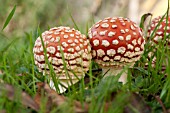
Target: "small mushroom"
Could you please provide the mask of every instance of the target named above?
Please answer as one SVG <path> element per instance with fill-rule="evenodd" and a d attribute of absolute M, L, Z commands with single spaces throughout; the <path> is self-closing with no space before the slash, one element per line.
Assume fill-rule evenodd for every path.
<path fill-rule="evenodd" d="M 42 37 L 47 53 L 48 60 L 50 64 L 53 68 L 56 75 L 56 78 L 59 79 L 60 83 L 67 87 L 79 81 L 79 79 L 83 78 L 88 70 L 90 65 L 91 59 L 91 50 L 89 41 L 86 37 L 86 36 L 80 33 L 80 31 L 76 30 L 73 28 L 61 26 L 60 27 L 56 27 L 52 28 L 48 31 L 46 31 L 42 33 Z M 47 64 L 45 64 L 45 59 L 44 52 L 42 44 L 40 37 L 39 36 L 35 42 L 35 44 L 33 50 L 35 63 L 37 66 L 40 72 L 47 73 L 45 74 L 50 74 L 50 72 L 49 68 Z M 59 89 L 60 89 L 60 93 L 63 93 L 66 89 L 60 85 L 58 85 Z M 50 81 L 50 85 L 53 89 L 54 88 L 54 84 L 52 80 Z M 65 63 L 67 71 L 65 70 L 64 65 Z M 64 56 L 64 60 L 62 59 Z"/>
<path fill-rule="evenodd" d="M 162 16 L 159 16 L 155 18 L 151 21 L 151 23 L 148 28 L 147 37 L 147 41 L 149 41 L 151 47 L 152 46 L 154 48 L 153 50 L 149 52 L 148 56 L 148 60 L 152 60 L 152 65 L 154 68 L 156 61 L 156 56 L 154 56 L 154 54 L 157 50 L 157 47 L 153 46 L 156 45 L 160 42 L 162 41 L 165 41 L 166 44 L 168 44 L 168 49 L 170 49 L 170 36 L 169 38 L 170 32 L 170 17 L 169 15 L 167 19 L 165 16 L 161 22 L 161 20 Z M 148 63 L 146 63 L 146 68 L 148 65 Z M 165 36 L 165 40 L 164 40 L 164 36 Z M 153 36 L 153 37 L 150 36 L 154 35 Z M 156 30 L 155 32 L 153 31 Z"/>
<path fill-rule="evenodd" d="M 153 42 L 157 44 L 158 42 L 163 40 L 164 38 L 164 32 L 167 37 L 170 33 L 170 16 L 168 16 L 167 24 L 166 21 L 166 17 L 163 18 L 162 22 L 161 22 L 160 22 L 161 20 L 162 16 L 160 16 L 155 18 L 154 18 L 151 23 L 149 27 L 148 28 L 148 35 L 147 33 L 148 37 L 149 38 L 152 34 L 155 29 L 156 29 L 156 32 L 152 35 L 154 36 L 152 41 L 150 42 L 154 43 Z M 167 40 L 169 47 L 170 45 L 170 39 L 166 37 L 166 42 Z M 157 28 L 157 30 L 156 27 L 157 26 L 159 22 L 161 23 L 160 24 Z M 166 30 L 166 34 L 165 32 Z"/>
<path fill-rule="evenodd" d="M 92 47 L 92 56 L 95 61 L 102 67 L 103 73 L 103 74 L 107 72 L 106 76 L 112 75 L 116 75 L 122 71 L 123 66 L 133 66 L 135 62 L 139 60 L 144 50 L 144 46 L 145 42 L 141 29 L 133 22 L 127 18 L 119 17 L 112 17 L 114 18 L 109 17 L 102 20 L 93 25 L 89 30 L 88 34 L 90 39 L 90 43 Z M 119 81 L 125 83 L 127 78 L 125 73 L 123 73 L 121 77 L 120 76 Z"/>

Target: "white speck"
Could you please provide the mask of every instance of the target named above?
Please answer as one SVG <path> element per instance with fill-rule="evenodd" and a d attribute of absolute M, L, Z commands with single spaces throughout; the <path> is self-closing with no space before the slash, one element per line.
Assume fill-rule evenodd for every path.
<path fill-rule="evenodd" d="M 132 25 L 129 27 L 133 30 L 135 30 L 135 27 Z"/>
<path fill-rule="evenodd" d="M 144 49 L 145 40 L 141 45 L 141 49 Z"/>
<path fill-rule="evenodd" d="M 62 42 L 63 47 L 68 47 L 68 44 L 66 42 Z"/>
<path fill-rule="evenodd" d="M 132 53 L 133 52 L 128 51 L 123 55 L 129 57 L 130 57 Z"/>
<path fill-rule="evenodd" d="M 96 55 L 96 51 L 94 50 L 92 50 L 92 56 L 95 57 Z"/>
<path fill-rule="evenodd" d="M 115 55 L 114 60 L 120 60 L 121 56 L 116 56 Z"/>
<path fill-rule="evenodd" d="M 107 21 L 109 20 L 105 19 L 101 22 L 109 22 Z"/>
<path fill-rule="evenodd" d="M 137 35 L 136 32 L 133 32 L 133 35 Z"/>
<path fill-rule="evenodd" d="M 139 47 L 135 47 L 135 51 L 137 52 L 141 50 L 140 49 Z"/>
<path fill-rule="evenodd" d="M 129 29 L 125 29 L 125 32 L 129 32 Z"/>
<path fill-rule="evenodd" d="M 122 28 L 120 31 L 122 34 L 126 33 Z"/>
<path fill-rule="evenodd" d="M 99 40 L 96 39 L 94 40 L 93 41 L 94 46 L 98 46 L 99 44 Z"/>
<path fill-rule="evenodd" d="M 74 52 L 74 49 L 72 48 L 70 48 L 66 51 L 70 52 Z"/>
<path fill-rule="evenodd" d="M 81 47 L 79 48 L 83 48 L 83 44 L 78 45 Z"/>
<path fill-rule="evenodd" d="M 115 19 L 111 19 L 110 22 L 112 23 L 117 21 Z"/>
<path fill-rule="evenodd" d="M 91 47 L 89 46 L 87 48 L 89 53 L 91 51 Z"/>
<path fill-rule="evenodd" d="M 112 43 L 114 45 L 116 45 L 120 42 L 117 40 L 113 40 Z"/>
<path fill-rule="evenodd" d="M 151 27 L 155 27 L 155 24 L 151 24 Z"/>
<path fill-rule="evenodd" d="M 70 37 L 74 37 L 74 34 L 70 34 Z"/>
<path fill-rule="evenodd" d="M 161 29 L 162 28 L 162 24 L 161 23 L 158 29 Z"/>
<path fill-rule="evenodd" d="M 66 29 L 65 32 L 68 33 L 72 32 L 72 30 L 68 29 Z"/>
<path fill-rule="evenodd" d="M 83 42 L 83 39 L 80 38 L 79 41 L 82 42 Z"/>
<path fill-rule="evenodd" d="M 68 35 L 64 35 L 64 38 L 68 38 Z"/>
<path fill-rule="evenodd" d="M 49 47 L 47 47 L 47 52 L 50 52 L 48 53 L 54 54 L 56 50 L 55 47 L 51 46 Z"/>
<path fill-rule="evenodd" d="M 138 26 L 134 23 L 133 25 L 137 28 Z"/>
<path fill-rule="evenodd" d="M 106 47 L 107 47 L 111 44 L 106 40 L 102 40 L 102 45 Z"/>
<path fill-rule="evenodd" d="M 51 37 L 50 42 L 54 42 L 54 40 L 56 39 L 52 38 Z"/>
<path fill-rule="evenodd" d="M 117 25 L 112 25 L 112 28 L 117 28 Z"/>
<path fill-rule="evenodd" d="M 122 22 L 122 25 L 125 26 L 127 24 L 124 22 Z"/>
<path fill-rule="evenodd" d="M 60 46 L 57 46 L 57 50 L 59 51 L 61 50 L 59 49 L 64 50 L 64 48 Z"/>
<path fill-rule="evenodd" d="M 162 36 L 155 36 L 154 39 L 156 41 L 163 39 L 162 38 Z"/>
<path fill-rule="evenodd" d="M 116 53 L 117 52 L 113 49 L 109 49 L 111 50 L 107 50 L 107 55 L 110 56 L 114 56 Z"/>
<path fill-rule="evenodd" d="M 59 42 L 60 38 L 61 37 L 56 37 L 55 41 L 53 42 Z"/>
<path fill-rule="evenodd" d="M 118 36 L 119 40 L 124 40 L 124 37 L 122 36 Z"/>
<path fill-rule="evenodd" d="M 49 39 L 52 38 L 52 35 L 49 35 L 45 38 Z"/>
<path fill-rule="evenodd" d="M 76 45 L 77 44 L 73 43 L 69 45 L 72 46 L 72 47 Z"/>
<path fill-rule="evenodd" d="M 75 39 L 74 41 L 75 43 L 79 43 L 78 39 Z"/>
<path fill-rule="evenodd" d="M 60 34 L 59 31 L 55 31 L 54 34 L 56 35 Z"/>
<path fill-rule="evenodd" d="M 127 35 L 126 37 L 126 41 L 131 40 L 131 35 Z"/>
<path fill-rule="evenodd" d="M 93 33 L 93 37 L 97 35 L 97 31 L 94 31 Z"/>
<path fill-rule="evenodd" d="M 97 28 L 101 25 L 97 24 L 96 23 L 95 28 Z"/>
<path fill-rule="evenodd" d="M 88 41 L 84 41 L 84 44 L 85 46 L 89 44 Z"/>
<path fill-rule="evenodd" d="M 155 33 L 159 35 L 163 34 L 163 32 L 161 31 L 158 32 Z"/>
<path fill-rule="evenodd" d="M 105 23 L 101 24 L 101 27 L 104 28 L 108 28 L 109 26 L 109 24 L 108 23 Z"/>
<path fill-rule="evenodd" d="M 139 38 L 138 40 L 138 44 L 141 45 L 141 42 L 142 38 Z"/>
<path fill-rule="evenodd" d="M 111 37 L 115 35 L 117 33 L 115 32 L 110 31 L 108 34 L 109 37 Z"/>
<path fill-rule="evenodd" d="M 72 60 L 68 62 L 70 63 L 68 64 L 76 64 L 76 60 Z"/>
<path fill-rule="evenodd" d="M 135 38 L 132 42 L 133 45 L 135 46 L 137 43 Z"/>
<path fill-rule="evenodd" d="M 74 41 L 70 39 L 66 42 L 71 43 Z"/>
<path fill-rule="evenodd" d="M 101 57 L 106 54 L 105 53 L 102 49 L 101 49 L 99 49 L 97 50 L 97 54 L 100 58 Z"/>
<path fill-rule="evenodd" d="M 128 49 L 133 50 L 134 46 L 130 44 L 128 44 L 127 47 Z"/>
<path fill-rule="evenodd" d="M 40 51 L 43 51 L 43 46 L 41 46 L 40 49 Z"/>
<path fill-rule="evenodd" d="M 55 56 L 60 57 L 61 57 L 61 54 L 60 53 L 56 53 Z"/>
<path fill-rule="evenodd" d="M 99 35 L 104 36 L 106 34 L 107 30 L 103 31 L 101 31 L 100 30 Z"/>
<path fill-rule="evenodd" d="M 126 48 L 124 47 L 119 47 L 117 51 L 119 53 L 123 54 L 125 52 Z"/>
<path fill-rule="evenodd" d="M 109 61 L 110 60 L 109 57 L 105 56 L 103 59 L 103 61 Z"/>
<path fill-rule="evenodd" d="M 76 51 L 80 51 L 80 47 L 78 46 L 74 49 L 76 49 Z"/>

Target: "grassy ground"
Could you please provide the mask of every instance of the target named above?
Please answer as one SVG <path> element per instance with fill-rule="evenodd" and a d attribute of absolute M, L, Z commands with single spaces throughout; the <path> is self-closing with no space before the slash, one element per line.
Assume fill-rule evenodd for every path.
<path fill-rule="evenodd" d="M 42 82 L 47 82 L 46 77 L 39 73 L 37 68 L 34 63 L 33 52 L 32 52 L 34 43 L 39 34 L 38 28 L 32 32 L 26 33 L 21 37 L 8 37 L 4 34 L 3 29 L 0 33 L 0 83 L 1 81 L 0 90 L 0 112 L 14 113 L 22 112 L 20 113 L 34 112 L 38 112 L 42 113 L 47 111 L 50 112 L 72 112 L 74 111 L 72 107 L 74 103 L 74 100 L 78 100 L 82 105 L 87 104 L 89 113 L 103 113 L 101 112 L 118 113 L 124 112 L 129 113 L 148 113 L 152 112 L 155 113 L 166 112 L 170 111 L 170 52 L 167 46 L 164 46 L 164 41 L 151 47 L 149 43 L 146 43 L 145 47 L 145 51 L 141 59 L 134 66 L 134 67 L 128 70 L 128 82 L 123 85 L 118 82 L 118 76 L 116 77 L 112 76 L 105 79 L 101 79 L 101 70 L 98 65 L 92 62 L 91 67 L 85 78 L 75 85 L 75 87 L 69 90 L 65 93 L 63 95 L 67 98 L 66 103 L 58 106 L 54 105 L 47 108 L 49 104 L 52 104 L 47 100 L 49 99 L 47 93 L 43 96 L 41 90 L 40 93 L 39 98 L 37 97 L 38 93 L 37 89 L 38 87 L 37 83 Z M 32 107 L 34 104 L 30 105 L 29 101 L 22 98 L 23 96 L 23 91 L 27 93 L 24 97 L 32 100 L 38 102 L 39 108 L 35 109 Z M 158 48 L 151 59 L 151 60 L 147 60 L 149 52 L 154 50 L 154 48 Z M 152 68 L 152 59 L 154 56 L 157 58 L 155 65 L 156 66 Z M 12 13 L 6 21 L 8 26 L 8 23 L 12 17 Z M 145 63 L 149 63 L 146 68 Z M 11 86 L 4 86 L 8 84 Z M 169 36 L 164 38 L 170 38 Z M 150 38 L 152 39 L 152 35 Z"/>

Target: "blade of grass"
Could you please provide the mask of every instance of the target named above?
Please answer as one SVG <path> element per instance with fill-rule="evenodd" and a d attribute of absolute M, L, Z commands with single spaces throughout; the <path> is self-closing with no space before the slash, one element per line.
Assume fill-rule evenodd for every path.
<path fill-rule="evenodd" d="M 152 14 L 150 13 L 146 13 L 148 14 L 144 14 L 141 18 L 140 24 L 140 28 L 144 29 L 144 23 L 146 19 L 150 16 L 152 16 Z"/>
<path fill-rule="evenodd" d="M 11 45 L 12 45 L 20 38 L 14 38 L 16 39 L 12 40 L 12 42 L 11 42 L 2 49 L 4 50 L 0 50 L 0 55 L 1 55 L 9 49 Z"/>
<path fill-rule="evenodd" d="M 67 6 L 67 11 L 74 25 L 77 30 L 79 30 L 79 28 L 74 19 L 71 13 L 69 8 Z"/>
<path fill-rule="evenodd" d="M 16 5 L 15 5 L 8 16 L 6 20 L 4 26 L 3 24 L 2 32 L 4 30 L 9 23 L 12 18 L 14 14 L 16 9 Z"/>

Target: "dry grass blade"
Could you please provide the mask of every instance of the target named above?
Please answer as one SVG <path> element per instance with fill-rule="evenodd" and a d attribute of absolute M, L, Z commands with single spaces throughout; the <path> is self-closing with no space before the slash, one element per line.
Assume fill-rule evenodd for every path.
<path fill-rule="evenodd" d="M 134 93 L 132 93 L 129 98 L 130 104 L 130 106 L 127 106 L 125 109 L 125 113 L 131 113 L 135 110 L 139 112 L 140 113 L 151 113 L 151 109 L 145 102 L 143 98 L 143 97 L 138 94 Z"/>
<path fill-rule="evenodd" d="M 166 110 L 165 106 L 159 96 L 154 96 L 161 106 L 163 110 L 163 113 L 170 113 Z"/>
<path fill-rule="evenodd" d="M 18 91 L 18 90 L 11 85 L 7 84 L 1 84 L 0 87 L 1 85 L 0 90 L 0 96 L 6 96 L 9 100 L 14 101 L 15 101 L 15 96 Z M 30 96 L 26 93 L 22 91 L 21 93 L 20 100 L 22 104 L 23 105 L 27 107 L 29 107 L 34 110 L 37 111 L 39 110 L 39 107 L 36 103 L 31 97 L 32 96 Z"/>

